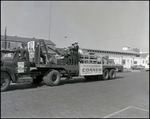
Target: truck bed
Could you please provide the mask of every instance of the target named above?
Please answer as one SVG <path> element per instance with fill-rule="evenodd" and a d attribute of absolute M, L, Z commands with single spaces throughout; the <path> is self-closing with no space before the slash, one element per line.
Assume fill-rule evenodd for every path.
<path fill-rule="evenodd" d="M 107 68 L 114 68 L 120 70 L 118 71 L 123 71 L 123 65 L 115 64 L 104 64 L 102 65 L 103 69 L 103 70 Z"/>

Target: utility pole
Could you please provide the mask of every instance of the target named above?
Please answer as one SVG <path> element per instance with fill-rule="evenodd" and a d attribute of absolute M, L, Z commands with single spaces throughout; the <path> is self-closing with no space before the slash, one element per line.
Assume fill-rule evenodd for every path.
<path fill-rule="evenodd" d="M 5 29 L 5 50 L 7 45 L 6 43 L 6 39 L 7 35 L 6 36 L 7 28 L 6 26 Z"/>
<path fill-rule="evenodd" d="M 52 1 L 50 1 L 50 12 L 49 25 L 49 29 L 48 40 L 50 40 L 51 27 L 51 18 L 52 6 Z"/>

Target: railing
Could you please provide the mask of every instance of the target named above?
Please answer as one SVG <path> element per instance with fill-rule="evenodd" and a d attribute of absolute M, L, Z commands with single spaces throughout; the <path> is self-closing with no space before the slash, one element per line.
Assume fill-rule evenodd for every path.
<path fill-rule="evenodd" d="M 86 63 L 91 64 L 101 64 L 102 58 L 100 55 L 93 55 L 85 54 L 85 53 L 81 55 L 80 58 L 80 63 L 81 63 L 88 64 Z"/>

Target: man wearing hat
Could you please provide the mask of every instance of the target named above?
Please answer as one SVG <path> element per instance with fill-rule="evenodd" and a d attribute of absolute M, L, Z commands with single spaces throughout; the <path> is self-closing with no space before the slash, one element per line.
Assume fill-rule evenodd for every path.
<path fill-rule="evenodd" d="M 73 45 L 69 47 L 70 50 L 71 62 L 72 65 L 75 64 L 74 59 L 74 43 L 71 44 Z"/>
<path fill-rule="evenodd" d="M 77 40 L 74 44 L 74 55 L 75 65 L 78 65 L 79 59 L 78 49 L 79 49 L 78 43 Z"/>
<path fill-rule="evenodd" d="M 68 64 L 68 54 L 69 56 L 68 51 L 66 47 L 64 47 L 64 51 L 63 56 L 64 56 L 65 64 Z"/>

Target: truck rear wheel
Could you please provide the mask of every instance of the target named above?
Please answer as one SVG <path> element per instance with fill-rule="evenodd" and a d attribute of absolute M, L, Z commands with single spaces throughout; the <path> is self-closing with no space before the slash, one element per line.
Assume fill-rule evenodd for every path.
<path fill-rule="evenodd" d="M 108 80 L 109 76 L 109 72 L 106 68 L 103 72 L 103 80 Z"/>
<path fill-rule="evenodd" d="M 60 73 L 56 70 L 52 70 L 47 76 L 46 83 L 51 86 L 54 86 L 59 84 L 60 80 Z"/>
<path fill-rule="evenodd" d="M 112 79 L 116 78 L 116 71 L 113 69 L 111 69 L 109 73 L 109 78 Z"/>
<path fill-rule="evenodd" d="M 10 76 L 7 72 L 3 72 L 2 70 L 1 75 L 1 91 L 5 91 L 9 88 L 10 82 Z"/>

